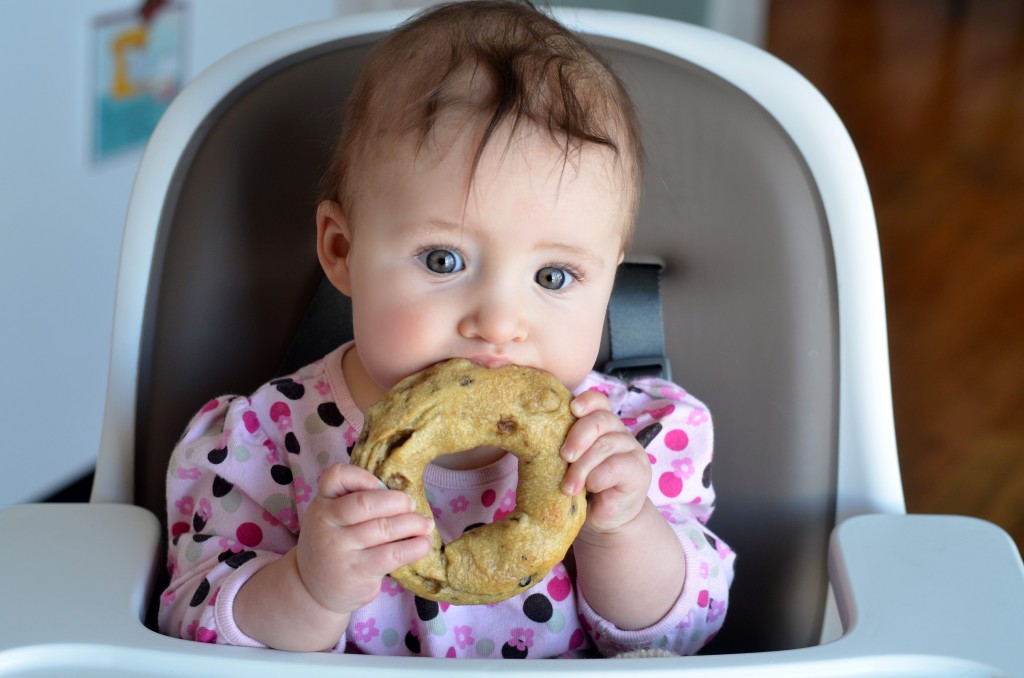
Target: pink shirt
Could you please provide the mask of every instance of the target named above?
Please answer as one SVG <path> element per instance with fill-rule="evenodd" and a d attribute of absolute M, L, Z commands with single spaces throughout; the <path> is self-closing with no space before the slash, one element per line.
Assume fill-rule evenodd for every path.
<path fill-rule="evenodd" d="M 249 397 L 222 397 L 210 402 L 193 418 L 172 456 L 168 471 L 169 561 L 171 583 L 160 599 L 159 627 L 165 634 L 206 642 L 259 646 L 236 627 L 232 611 L 235 594 L 250 576 L 295 546 L 306 510 L 317 490 L 317 477 L 331 464 L 347 462 L 364 420 L 352 401 L 340 368 L 345 345 L 294 375 L 268 383 Z M 596 614 L 576 588 L 566 567 L 560 563 L 539 584 L 500 604 L 476 606 L 448 606 L 416 597 L 385 576 L 377 599 L 352 614 L 348 628 L 334 650 L 373 654 L 448 657 L 570 657 L 648 647 L 662 648 L 681 654 L 693 654 L 714 636 L 724 620 L 735 554 L 703 526 L 711 514 L 715 494 L 710 481 L 712 424 L 705 406 L 677 386 L 655 378 L 642 378 L 628 384 L 593 372 L 577 390 L 597 389 L 607 394 L 626 427 L 644 444 L 654 469 L 649 496 L 675 531 L 686 557 L 686 582 L 670 613 L 647 629 L 625 631 Z M 515 506 L 516 457 L 509 455 L 482 469 L 458 471 L 429 465 L 423 483 L 443 541 L 452 541 L 468 528 L 498 520 Z M 621 582 L 624 587 L 645 586 L 641 563 L 635 578 Z"/>

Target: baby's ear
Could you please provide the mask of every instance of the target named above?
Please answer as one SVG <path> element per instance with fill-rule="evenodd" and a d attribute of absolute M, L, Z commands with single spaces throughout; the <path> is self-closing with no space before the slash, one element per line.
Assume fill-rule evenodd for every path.
<path fill-rule="evenodd" d="M 351 232 L 347 218 L 340 204 L 334 201 L 323 201 L 318 206 L 316 215 L 317 233 L 317 253 L 322 268 L 326 276 L 339 291 L 348 296 L 351 295 L 350 272 L 348 259 L 351 247 Z"/>

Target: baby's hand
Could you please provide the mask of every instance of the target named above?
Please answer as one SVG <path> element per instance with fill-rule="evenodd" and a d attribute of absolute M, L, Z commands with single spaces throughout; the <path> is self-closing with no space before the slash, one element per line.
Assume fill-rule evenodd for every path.
<path fill-rule="evenodd" d="M 584 487 L 591 493 L 587 518 L 583 529 L 596 533 L 614 532 L 638 516 L 646 502 L 652 472 L 646 451 L 612 411 L 608 398 L 600 392 L 588 390 L 576 397 L 571 404 L 571 409 L 578 419 L 571 428 L 562 448 L 562 457 L 570 463 L 562 487 L 565 494 L 574 494 Z"/>
<path fill-rule="evenodd" d="M 413 512 L 413 500 L 402 492 L 385 489 L 380 481 L 365 469 L 342 462 L 328 468 L 318 481 L 319 493 L 311 504 L 296 546 L 297 565 L 303 583 L 312 598 L 321 606 L 336 613 L 347 614 L 371 602 L 381 590 L 381 580 L 388 573 L 401 566 L 414 562 L 428 553 L 431 543 L 429 535 L 433 525 L 432 520 Z"/>

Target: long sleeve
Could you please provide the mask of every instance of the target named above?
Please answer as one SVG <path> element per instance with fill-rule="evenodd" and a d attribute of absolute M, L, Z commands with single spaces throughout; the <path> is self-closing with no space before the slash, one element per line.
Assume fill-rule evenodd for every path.
<path fill-rule="evenodd" d="M 599 650 L 604 654 L 645 647 L 664 649 L 680 654 L 694 654 L 713 638 L 724 622 L 735 556 L 726 544 L 704 526 L 712 514 L 715 496 L 711 478 L 713 443 L 713 426 L 707 409 L 701 402 L 672 383 L 653 378 L 643 378 L 629 384 L 594 374 L 582 387 L 602 390 L 611 399 L 613 408 L 647 451 L 652 467 L 652 482 L 648 495 L 674 531 L 682 547 L 686 563 L 686 576 L 682 591 L 669 613 L 649 628 L 633 631 L 619 629 L 596 613 L 581 595 L 579 602 L 582 616 Z M 643 572 L 640 564 L 634 585 L 643 586 Z"/>
<path fill-rule="evenodd" d="M 224 397 L 209 402 L 191 421 L 173 453 L 168 470 L 169 569 L 172 581 L 161 597 L 159 628 L 165 634 L 201 641 L 241 645 L 259 645 L 239 631 L 233 620 L 232 603 L 239 588 L 256 572 L 295 546 L 301 518 L 314 494 L 318 475 L 328 464 L 345 460 L 355 434 L 331 399 L 327 382 L 314 368 L 305 379 L 298 377 L 269 383 L 250 397 Z"/>
<path fill-rule="evenodd" d="M 172 581 L 161 597 L 159 628 L 165 634 L 201 641 L 240 645 L 259 645 L 238 630 L 232 613 L 235 594 L 254 573 L 294 547 L 320 474 L 331 464 L 346 462 L 364 421 L 349 396 L 340 368 L 343 348 L 289 378 L 270 382 L 248 397 L 224 397 L 211 401 L 194 417 L 173 453 L 168 472 L 169 569 Z M 698 650 L 722 623 L 732 571 L 732 553 L 703 527 L 715 498 L 710 484 L 711 426 L 703 406 L 665 382 L 628 385 L 594 374 L 583 386 L 605 389 L 629 428 L 648 449 L 655 474 L 649 495 L 674 528 L 686 555 L 687 581 L 670 614 L 649 629 L 625 632 L 595 614 L 579 595 L 569 569 L 559 564 L 529 591 L 493 606 L 448 606 L 419 599 L 385 576 L 377 599 L 352 614 L 349 627 L 334 650 L 376 654 L 463 657 L 527 657 L 588 656 L 596 648 L 606 654 L 636 647 L 663 647 L 682 654 Z M 444 541 L 454 540 L 466 530 L 500 519 L 516 505 L 517 463 L 511 455 L 483 469 L 457 471 L 429 465 L 423 479 L 427 496 Z"/>

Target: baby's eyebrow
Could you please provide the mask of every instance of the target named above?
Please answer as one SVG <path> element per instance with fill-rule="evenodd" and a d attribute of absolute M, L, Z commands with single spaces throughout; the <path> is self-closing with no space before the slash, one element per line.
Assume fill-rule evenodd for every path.
<path fill-rule="evenodd" d="M 432 239 L 446 240 L 456 237 L 462 238 L 467 232 L 473 233 L 467 224 L 442 218 L 429 218 L 421 220 L 412 220 L 403 225 L 404 237 L 411 238 L 415 240 Z"/>
<path fill-rule="evenodd" d="M 431 218 L 423 222 L 419 229 L 427 232 L 438 231 L 452 231 L 465 232 L 468 226 L 462 222 L 456 222 L 438 218 Z"/>
<path fill-rule="evenodd" d="M 558 242 L 545 242 L 538 245 L 538 250 L 545 251 L 555 251 L 570 259 L 580 260 L 589 266 L 598 267 L 602 267 L 604 263 L 603 259 L 595 253 L 586 248 L 566 243 Z"/>

